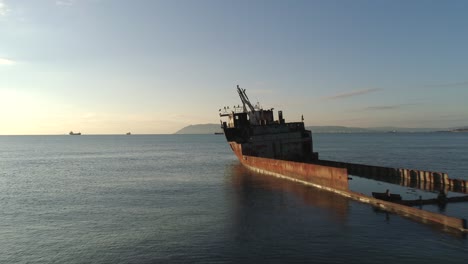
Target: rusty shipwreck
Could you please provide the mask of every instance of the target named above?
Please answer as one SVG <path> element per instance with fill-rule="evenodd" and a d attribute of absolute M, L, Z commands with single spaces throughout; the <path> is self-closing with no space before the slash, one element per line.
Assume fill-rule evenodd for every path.
<path fill-rule="evenodd" d="M 231 148 L 242 164 L 251 169 L 260 172 L 288 178 L 321 187 L 330 187 L 341 190 L 348 190 L 348 177 L 347 170 L 339 167 L 323 166 L 318 164 L 318 153 L 313 151 L 312 132 L 305 129 L 304 122 L 286 122 L 281 111 L 278 112 L 278 120 L 274 120 L 273 109 L 263 109 L 258 105 L 252 105 L 245 91 L 238 86 L 237 91 L 242 102 L 242 106 L 221 110 L 220 117 L 227 117 L 227 121 L 222 122 L 222 128 Z"/>
<path fill-rule="evenodd" d="M 370 204 L 383 210 L 396 213 L 425 223 L 430 222 L 464 232 L 468 232 L 466 220 L 431 212 L 356 192 L 350 190 L 348 183 L 350 174 L 385 181 L 392 183 L 400 181 L 401 184 L 411 184 L 428 185 L 434 188 L 467 193 L 468 182 L 463 180 L 449 179 L 446 173 L 435 172 L 407 169 L 382 167 L 325 160 L 321 160 L 313 148 L 312 132 L 304 127 L 303 117 L 300 122 L 286 122 L 281 111 L 277 112 L 278 117 L 275 121 L 273 109 L 263 109 L 259 104 L 253 105 L 250 101 L 245 90 L 237 86 L 237 90 L 242 104 L 231 108 L 225 107 L 219 110 L 221 119 L 221 127 L 232 150 L 242 164 L 253 171 L 299 182 L 332 192 L 358 201 Z"/>

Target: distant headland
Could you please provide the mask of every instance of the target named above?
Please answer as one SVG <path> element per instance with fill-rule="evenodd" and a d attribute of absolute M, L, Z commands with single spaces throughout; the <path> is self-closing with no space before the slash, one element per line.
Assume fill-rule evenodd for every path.
<path fill-rule="evenodd" d="M 451 132 L 456 132 L 454 133 L 461 132 L 468 132 L 468 128 L 458 128 L 460 129 L 455 129 L 448 131 Z"/>
<path fill-rule="evenodd" d="M 334 126 L 307 126 L 306 128 L 310 130 L 314 133 L 411 133 L 434 132 L 468 132 L 468 127 L 450 128 L 445 129 L 435 128 L 413 128 L 391 127 L 380 127 L 364 128 L 356 127 Z M 220 124 L 196 124 L 194 125 L 189 125 L 179 130 L 174 134 L 213 134 L 222 132 Z"/>

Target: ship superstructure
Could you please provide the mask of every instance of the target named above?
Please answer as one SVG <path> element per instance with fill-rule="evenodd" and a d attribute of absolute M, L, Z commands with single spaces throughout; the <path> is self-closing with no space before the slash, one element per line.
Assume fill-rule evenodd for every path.
<path fill-rule="evenodd" d="M 254 106 L 250 101 L 245 90 L 237 86 L 237 91 L 242 102 L 242 106 L 220 109 L 220 117 L 227 117 L 227 121 L 222 122 L 222 128 L 226 137 L 232 148 L 241 150 L 241 153 L 236 153 L 236 155 L 258 157 L 301 162 L 306 162 L 315 160 L 319 157 L 313 150 L 312 134 L 310 130 L 305 129 L 303 120 L 300 122 L 285 122 L 282 111 L 278 111 L 278 119 L 274 120 L 274 114 L 273 109 L 263 109 L 258 104 Z"/>

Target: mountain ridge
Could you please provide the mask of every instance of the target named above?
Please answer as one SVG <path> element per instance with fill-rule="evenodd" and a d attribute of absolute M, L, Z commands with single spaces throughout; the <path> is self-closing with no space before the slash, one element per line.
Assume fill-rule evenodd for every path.
<path fill-rule="evenodd" d="M 466 126 L 462 126 L 455 128 L 439 129 L 441 128 L 415 128 L 393 127 L 375 127 L 365 128 L 357 127 L 335 126 L 306 126 L 306 129 L 310 130 L 314 133 L 390 133 L 401 132 L 405 133 L 428 132 L 451 132 L 460 131 L 460 129 L 466 129 Z M 175 132 L 174 134 L 211 134 L 223 132 L 219 124 L 215 124 L 209 123 L 207 124 L 196 124 L 187 126 Z"/>

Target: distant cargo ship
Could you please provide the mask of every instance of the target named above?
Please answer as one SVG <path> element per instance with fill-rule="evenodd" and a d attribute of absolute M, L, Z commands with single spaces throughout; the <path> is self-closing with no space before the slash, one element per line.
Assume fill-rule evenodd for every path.
<path fill-rule="evenodd" d="M 81 132 L 73 133 L 75 132 L 71 131 L 70 130 L 69 135 L 81 135 Z"/>

